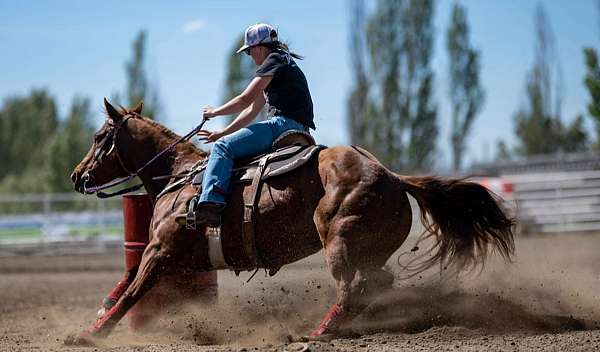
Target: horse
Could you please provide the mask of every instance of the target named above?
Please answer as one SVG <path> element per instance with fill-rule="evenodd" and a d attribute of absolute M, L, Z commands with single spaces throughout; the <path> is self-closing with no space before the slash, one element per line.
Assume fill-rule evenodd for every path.
<path fill-rule="evenodd" d="M 336 283 L 336 301 L 310 335 L 314 338 L 342 335 L 350 330 L 352 321 L 378 296 L 391 288 L 394 276 L 384 268 L 385 263 L 406 239 L 411 228 L 412 214 L 408 194 L 416 199 L 426 231 L 421 235 L 435 239 L 428 258 L 422 263 L 421 270 L 437 265 L 453 266 L 460 270 L 481 265 L 491 251 L 497 252 L 508 262 L 514 253 L 513 220 L 503 209 L 501 201 L 483 186 L 463 179 L 443 178 L 435 176 L 403 176 L 390 171 L 365 149 L 353 146 L 336 146 L 322 149 L 304 165 L 295 171 L 266 180 L 259 191 L 255 221 L 255 244 L 265 269 L 276 269 L 323 250 L 327 267 Z M 193 231 L 175 222 L 176 215 L 186 212 L 188 202 L 197 191 L 192 185 L 186 184 L 176 191 L 160 194 L 171 181 L 154 176 L 182 174 L 208 155 L 189 142 L 182 141 L 169 150 L 138 174 L 153 204 L 149 244 L 145 250 L 139 267 L 131 272 L 127 288 L 115 304 L 78 336 L 81 341 L 107 336 L 126 313 L 161 277 L 176 269 L 211 271 L 206 228 L 201 225 Z M 116 108 L 105 99 L 106 121 L 95 134 L 92 146 L 71 175 L 75 190 L 84 193 L 88 187 L 104 184 L 128 175 L 178 140 L 179 136 L 157 122 L 141 116 L 143 103 L 132 109 Z M 249 192 L 248 185 L 234 184 L 228 197 L 221 227 L 223 255 L 231 268 L 248 268 L 255 264 L 248 259 L 239 237 L 244 213 L 243 194 Z"/>

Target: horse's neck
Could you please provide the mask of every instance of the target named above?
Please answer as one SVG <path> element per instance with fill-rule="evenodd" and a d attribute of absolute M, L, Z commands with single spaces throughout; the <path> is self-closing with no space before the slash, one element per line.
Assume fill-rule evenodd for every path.
<path fill-rule="evenodd" d="M 151 164 L 149 165 L 138 175 L 151 199 L 155 199 L 158 194 L 164 189 L 169 182 L 169 179 L 154 180 L 153 178 L 157 176 L 174 175 L 182 172 L 189 168 L 199 160 L 206 156 L 191 143 L 186 141 L 182 141 Z M 177 140 L 177 136 L 169 136 L 158 130 L 147 129 L 147 134 L 142 138 L 147 141 L 150 140 L 152 148 L 137 148 L 144 151 L 144 156 L 138 156 L 132 155 L 130 162 L 138 169 L 143 166 L 155 156 L 159 153 L 166 149 Z"/>

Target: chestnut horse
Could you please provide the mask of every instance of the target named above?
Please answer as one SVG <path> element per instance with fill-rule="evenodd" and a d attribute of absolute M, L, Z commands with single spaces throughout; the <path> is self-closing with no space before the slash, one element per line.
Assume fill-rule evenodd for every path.
<path fill-rule="evenodd" d="M 446 266 L 453 264 L 462 269 L 482 263 L 491 247 L 509 261 L 514 251 L 513 222 L 503 211 L 493 196 L 480 184 L 454 179 L 400 176 L 387 169 L 369 153 L 359 147 L 339 146 L 323 149 L 305 165 L 295 171 L 266 180 L 260 191 L 255 219 L 255 245 L 266 269 L 277 269 L 286 264 L 302 259 L 323 249 L 328 268 L 336 283 L 337 296 L 335 303 L 311 335 L 315 337 L 340 335 L 376 296 L 392 286 L 393 276 L 382 267 L 405 240 L 411 227 L 412 215 L 407 193 L 417 200 L 427 232 L 424 236 L 434 237 L 434 246 L 422 268 L 440 264 Z M 174 216 L 186 212 L 186 203 L 197 191 L 190 185 L 156 198 L 170 181 L 164 179 L 156 180 L 152 176 L 180 174 L 207 155 L 188 142 L 181 142 L 138 175 L 154 204 L 149 243 L 137 272 L 131 273 L 133 279 L 116 304 L 96 321 L 80 338 L 107 336 L 126 313 L 169 270 L 210 270 L 208 243 L 204 227 L 193 231 L 177 224 Z M 95 135 L 92 147 L 71 175 L 76 191 L 84 192 L 86 187 L 101 185 L 131 173 L 174 142 L 178 136 L 155 121 L 140 116 L 142 105 L 134 109 L 116 109 L 105 99 L 107 120 Z M 224 257 L 232 268 L 247 268 L 252 265 L 244 251 L 240 236 L 243 216 L 243 194 L 250 191 L 248 185 L 235 184 L 229 196 L 221 229 Z"/>

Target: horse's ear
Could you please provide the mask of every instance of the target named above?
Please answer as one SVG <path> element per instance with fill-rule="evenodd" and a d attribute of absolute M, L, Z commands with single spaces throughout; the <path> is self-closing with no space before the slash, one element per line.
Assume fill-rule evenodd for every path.
<path fill-rule="evenodd" d="M 141 115 L 143 108 L 143 100 L 140 100 L 140 102 L 138 104 L 132 111 L 139 115 Z"/>
<path fill-rule="evenodd" d="M 124 115 L 115 108 L 115 107 L 110 104 L 106 98 L 104 98 L 104 104 L 109 118 L 115 121 L 116 121 L 120 120 L 123 116 Z"/>

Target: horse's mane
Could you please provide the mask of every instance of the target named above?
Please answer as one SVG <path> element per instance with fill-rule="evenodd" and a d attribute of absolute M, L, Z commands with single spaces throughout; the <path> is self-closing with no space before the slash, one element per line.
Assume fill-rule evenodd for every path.
<path fill-rule="evenodd" d="M 162 134 L 170 138 L 174 139 L 178 139 L 181 137 L 170 129 L 158 122 L 154 120 L 136 113 L 131 109 L 126 108 L 120 105 L 119 104 L 119 109 L 121 114 L 126 115 L 131 114 L 135 119 L 140 119 L 149 124 L 156 129 Z M 188 141 L 183 141 L 186 143 L 198 153 L 202 156 L 206 156 L 207 152 L 204 151 L 199 148 L 193 143 Z M 105 114 L 108 118 L 109 114 L 105 110 Z"/>

